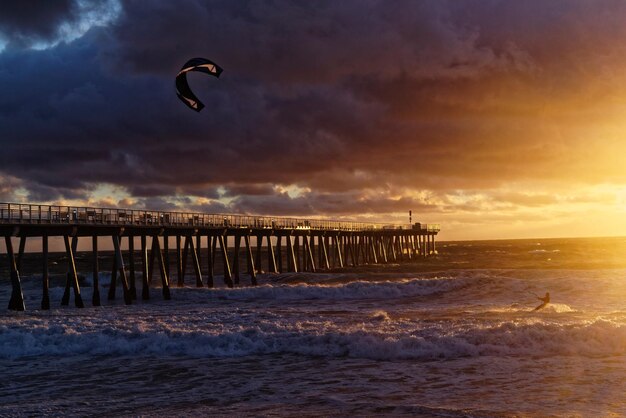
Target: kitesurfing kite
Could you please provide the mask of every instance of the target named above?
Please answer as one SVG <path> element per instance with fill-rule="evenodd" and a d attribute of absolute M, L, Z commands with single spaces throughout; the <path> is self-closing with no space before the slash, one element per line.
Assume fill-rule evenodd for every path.
<path fill-rule="evenodd" d="M 192 58 L 185 63 L 179 72 L 176 77 L 176 89 L 177 95 L 182 102 L 192 109 L 199 112 L 204 108 L 204 104 L 194 95 L 189 86 L 187 79 L 187 73 L 191 71 L 196 71 L 205 73 L 217 77 L 219 77 L 223 70 L 218 65 L 207 59 L 203 58 Z"/>

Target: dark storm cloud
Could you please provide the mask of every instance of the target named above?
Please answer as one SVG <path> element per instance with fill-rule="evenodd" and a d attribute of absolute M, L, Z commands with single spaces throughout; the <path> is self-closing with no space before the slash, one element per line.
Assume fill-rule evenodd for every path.
<path fill-rule="evenodd" d="M 330 214 L 337 216 L 343 216 L 355 214 L 382 214 L 392 212 L 404 212 L 408 207 L 416 211 L 439 211 L 436 205 L 427 203 L 422 200 L 409 197 L 394 198 L 387 195 L 365 196 L 357 192 L 331 193 L 321 193 L 313 192 L 293 197 L 285 192 L 279 192 L 272 195 L 254 196 L 248 195 L 237 198 L 230 206 L 244 213 L 257 213 L 271 215 L 321 216 Z"/>
<path fill-rule="evenodd" d="M 226 186 L 225 191 L 225 195 L 230 196 L 246 195 L 253 196 L 257 196 L 272 195 L 275 191 L 273 185 L 265 183 L 267 184 L 248 184 L 230 185 Z"/>
<path fill-rule="evenodd" d="M 75 0 L 53 0 L 49 1 L 31 0 L 22 0 L 18 1 L 9 1 L 0 3 L 0 32 L 7 40 L 21 45 L 30 43 L 34 41 L 44 41 L 56 37 L 59 26 L 63 23 L 77 18 L 77 9 Z"/>
<path fill-rule="evenodd" d="M 555 168 L 561 162 L 570 164 L 566 175 L 590 181 L 603 177 L 603 171 L 590 173 L 580 157 L 584 144 L 559 112 L 548 113 L 568 100 L 583 104 L 576 111 L 591 114 L 588 90 L 570 88 L 595 71 L 625 60 L 625 52 L 604 46 L 608 40 L 626 35 L 621 22 L 626 16 L 626 6 L 619 2 L 556 1 L 552 2 L 464 1 L 300 1 L 123 1 L 121 15 L 106 27 L 95 26 L 79 39 L 37 52 L 26 47 L 36 41 L 56 39 L 61 24 L 78 20 L 76 2 L 40 2 L 30 15 L 20 1 L 0 15 L 0 32 L 10 43 L 0 55 L 0 146 L 0 170 L 24 182 L 33 198 L 49 199 L 79 197 L 101 182 L 125 187 L 139 206 L 161 208 L 195 205 L 180 195 L 216 199 L 223 195 L 235 199 L 232 204 L 208 203 L 206 209 L 286 214 L 306 214 L 401 211 L 407 207 L 433 209 L 428 204 L 405 197 L 363 197 L 363 189 L 382 186 L 383 180 L 398 187 L 439 189 L 492 187 L 511 179 L 550 178 L 564 174 Z M 191 73 L 189 83 L 207 107 L 199 115 L 184 107 L 174 95 L 174 76 L 184 62 L 195 55 L 212 59 L 225 69 L 220 80 Z M 307 187 L 313 191 L 296 198 L 273 190 L 276 184 Z M 548 118 L 548 124 L 536 124 L 537 117 Z"/>
<path fill-rule="evenodd" d="M 79 188 L 63 187 L 52 187 L 33 182 L 25 183 L 24 187 L 28 192 L 27 198 L 29 202 L 39 202 L 56 201 L 64 199 L 80 199 L 86 201 L 89 197 L 89 190 Z"/>
<path fill-rule="evenodd" d="M 70 41 L 83 35 L 85 27 L 102 24 L 110 20 L 120 7 L 117 0 L 22 0 L 18 1 L 7 1 L 0 3 L 0 50 L 3 44 L 7 44 L 11 47 L 34 47 L 38 49 L 51 46 L 63 41 Z"/>

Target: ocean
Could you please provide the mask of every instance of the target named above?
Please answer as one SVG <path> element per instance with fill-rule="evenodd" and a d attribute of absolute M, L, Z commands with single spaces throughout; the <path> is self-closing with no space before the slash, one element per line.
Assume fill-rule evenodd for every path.
<path fill-rule="evenodd" d="M 103 307 L 91 307 L 92 281 L 89 264 L 79 265 L 86 308 L 60 307 L 63 280 L 51 281 L 51 311 L 39 310 L 41 291 L 38 257 L 30 254 L 22 273 L 27 312 L 0 311 L 0 416 L 14 416 L 303 416 L 554 417 L 626 416 L 626 238 L 588 239 L 550 239 L 437 243 L 438 254 L 419 262 L 359 267 L 314 274 L 259 274 L 259 286 L 251 288 L 245 278 L 239 288 L 195 288 L 191 278 L 185 288 L 172 287 L 172 301 L 163 301 L 159 288 L 152 289 L 151 300 L 125 306 L 121 297 L 111 303 L 105 299 L 109 273 L 100 274 Z M 4 264 L 0 286 L 0 304 L 8 305 L 10 286 Z M 540 311 L 532 311 L 546 291 L 551 293 L 551 303 Z M 63 255 L 56 254 L 52 262 L 62 265 Z"/>

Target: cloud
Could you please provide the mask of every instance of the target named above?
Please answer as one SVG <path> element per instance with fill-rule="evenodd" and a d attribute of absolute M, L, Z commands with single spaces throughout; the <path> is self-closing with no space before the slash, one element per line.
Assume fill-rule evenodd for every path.
<path fill-rule="evenodd" d="M 73 20 L 77 18 L 77 10 L 76 3 L 71 0 L 65 0 L 42 2 L 34 0 L 25 0 L 16 2 L 3 2 L 0 6 L 0 32 L 10 40 L 19 44 L 27 42 L 46 40 L 56 36 L 59 26 L 64 22 Z"/>
<path fill-rule="evenodd" d="M 626 51 L 615 46 L 625 34 L 626 5 L 613 1 L 532 1 L 512 3 L 507 1 L 327 1 L 315 2 L 261 1 L 211 2 L 190 0 L 145 2 L 128 0 L 122 3 L 73 1 L 46 2 L 29 14 L 19 1 L 0 10 L 0 33 L 10 42 L 0 54 L 0 147 L 0 174 L 26 191 L 17 197 L 49 201 L 60 199 L 101 199 L 96 191 L 103 183 L 125 192 L 111 201 L 162 208 L 185 207 L 243 212 L 347 216 L 351 213 L 399 213 L 411 209 L 442 213 L 455 207 L 445 199 L 459 190 L 486 194 L 484 202 L 455 202 L 457 210 L 482 210 L 485 201 L 512 208 L 551 204 L 545 184 L 555 181 L 589 184 L 626 182 L 620 156 L 624 150 L 619 122 L 626 80 L 619 69 L 626 65 Z M 185 61 L 192 56 L 207 56 L 225 68 L 220 79 L 190 74 L 190 84 L 208 107 L 199 115 L 183 106 L 174 95 L 173 77 Z M 513 181 L 531 184 L 531 190 L 509 195 L 505 186 Z M 440 199 L 432 203 L 415 196 L 425 189 Z M 284 192 L 290 185 L 308 191 L 297 196 Z M 63 35 L 64 27 L 78 28 L 73 38 Z M 28 49 L 38 43 L 48 45 L 43 50 Z"/>
<path fill-rule="evenodd" d="M 0 5 L 0 40 L 14 48 L 31 48 L 40 49 L 52 47 L 62 41 L 71 41 L 80 37 L 93 26 L 106 24 L 117 17 L 122 7 L 117 0 L 96 1 L 90 0 L 58 0 L 41 2 L 36 0 L 23 0 L 15 2 L 5 2 Z"/>

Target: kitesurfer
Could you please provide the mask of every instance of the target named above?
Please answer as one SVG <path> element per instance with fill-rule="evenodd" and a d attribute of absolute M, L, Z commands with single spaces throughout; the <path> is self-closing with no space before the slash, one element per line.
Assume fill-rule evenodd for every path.
<path fill-rule="evenodd" d="M 550 301 L 550 295 L 547 291 L 544 297 L 537 297 L 538 300 L 542 301 L 542 304 L 541 304 L 534 309 L 534 311 L 540 310 L 541 309 L 545 307 Z"/>

